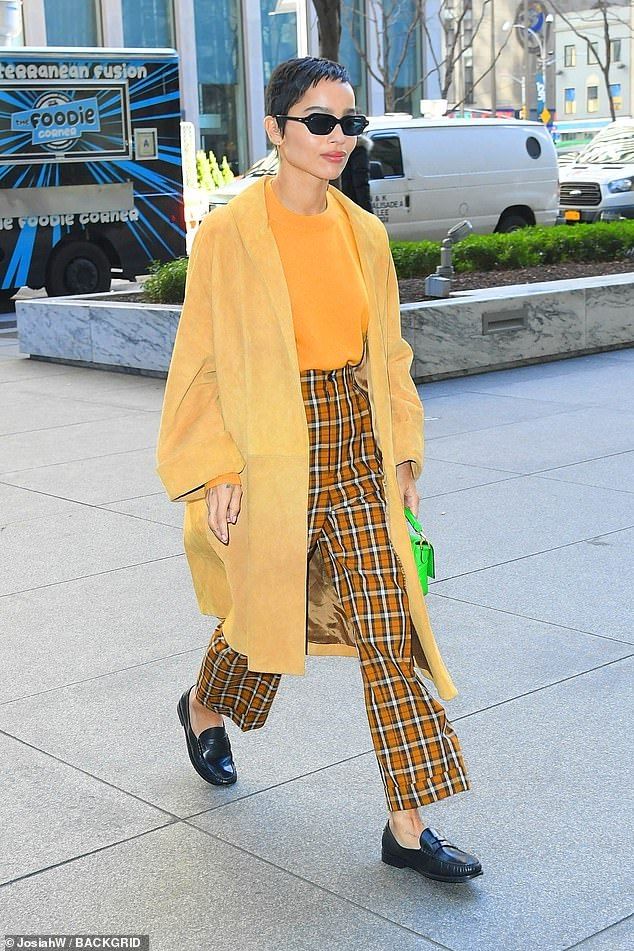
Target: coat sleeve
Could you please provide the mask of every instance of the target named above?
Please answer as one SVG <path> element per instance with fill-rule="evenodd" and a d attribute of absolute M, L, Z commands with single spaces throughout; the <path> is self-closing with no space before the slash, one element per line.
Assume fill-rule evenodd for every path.
<path fill-rule="evenodd" d="M 241 485 L 241 480 L 239 474 L 234 472 L 228 472 L 206 482 L 204 486 L 205 490 L 223 483 L 229 483 Z"/>
<path fill-rule="evenodd" d="M 394 456 L 396 465 L 408 460 L 412 462 L 413 477 L 416 481 L 421 475 L 424 463 L 424 410 L 410 371 L 413 358 L 413 349 L 402 336 L 400 312 L 400 302 L 397 275 L 386 232 L 388 263 L 386 306 L 388 376 L 390 389 Z"/>
<path fill-rule="evenodd" d="M 221 410 L 213 344 L 211 285 L 211 270 L 214 236 L 210 218 L 213 213 L 203 219 L 194 237 L 186 275 L 185 297 L 179 320 L 165 388 L 156 453 L 156 471 L 164 485 L 170 500 L 192 501 L 205 496 L 205 483 L 227 472 L 239 472 L 245 467 L 245 461 L 229 432 L 225 428 Z"/>

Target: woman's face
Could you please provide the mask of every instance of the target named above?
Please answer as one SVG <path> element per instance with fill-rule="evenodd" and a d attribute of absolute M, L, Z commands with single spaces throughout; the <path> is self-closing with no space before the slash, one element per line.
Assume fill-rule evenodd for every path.
<path fill-rule="evenodd" d="M 266 117 L 267 131 L 279 148 L 280 165 L 287 164 L 323 180 L 336 179 L 343 170 L 350 154 L 357 144 L 357 136 L 345 136 L 339 123 L 329 134 L 323 135 L 312 134 L 304 123 L 286 120 L 283 139 L 280 136 L 276 120 Z M 325 79 L 308 89 L 302 98 L 289 109 L 287 115 L 306 117 L 315 112 L 326 113 L 340 118 L 349 113 L 356 114 L 354 91 L 350 84 Z"/>

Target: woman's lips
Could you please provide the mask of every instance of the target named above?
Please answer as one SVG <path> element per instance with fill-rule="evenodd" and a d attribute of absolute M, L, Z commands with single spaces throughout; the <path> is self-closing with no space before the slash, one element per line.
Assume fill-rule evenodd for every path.
<path fill-rule="evenodd" d="M 324 153 L 323 156 L 326 159 L 332 162 L 341 162 L 346 157 L 345 154 L 338 155 L 336 154 L 328 154 Z"/>

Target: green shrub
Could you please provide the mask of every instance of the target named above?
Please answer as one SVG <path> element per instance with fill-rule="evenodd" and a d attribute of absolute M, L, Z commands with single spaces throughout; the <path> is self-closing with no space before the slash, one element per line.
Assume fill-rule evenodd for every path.
<path fill-rule="evenodd" d="M 453 247 L 453 264 L 456 272 L 503 270 L 571 262 L 611 261 L 621 259 L 634 250 L 634 220 L 548 227 L 529 227 L 505 234 L 471 235 Z M 440 262 L 440 242 L 404 242 L 390 242 L 398 277 L 403 278 L 423 278 L 432 273 Z"/>
<path fill-rule="evenodd" d="M 439 262 L 439 244 L 431 241 L 421 241 L 415 242 L 404 241 L 400 242 L 391 242 L 391 248 L 398 277 L 415 277 L 431 273 Z"/>
<path fill-rule="evenodd" d="M 547 227 L 529 227 L 505 234 L 472 235 L 455 245 L 453 251 L 453 264 L 456 272 L 485 271 L 531 267 L 569 262 L 613 261 L 634 253 L 634 220 L 630 221 Z M 188 259 L 184 257 L 165 264 L 155 261 L 149 267 L 150 276 L 142 286 L 147 300 L 152 303 L 179 304 L 183 302 Z M 440 243 L 423 240 L 390 242 L 398 278 L 423 278 L 432 273 L 440 262 Z"/>
<path fill-rule="evenodd" d="M 150 303 L 172 304 L 182 304 L 184 298 L 185 284 L 188 262 L 188 257 L 182 257 L 163 264 L 154 260 L 149 267 L 150 275 L 143 284 L 143 294 Z"/>

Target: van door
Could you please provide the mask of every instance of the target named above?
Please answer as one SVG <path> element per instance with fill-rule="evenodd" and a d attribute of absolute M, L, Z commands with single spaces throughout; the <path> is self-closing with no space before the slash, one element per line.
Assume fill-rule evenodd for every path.
<path fill-rule="evenodd" d="M 401 141 L 399 133 L 390 131 L 367 133 L 374 145 L 369 154 L 370 166 L 370 189 L 373 212 L 385 225 L 391 240 L 406 240 L 409 232 L 411 215 L 409 187 L 410 183 L 405 174 Z"/>
<path fill-rule="evenodd" d="M 504 162 L 508 160 L 503 133 L 497 128 L 481 128 L 474 119 L 468 126 L 454 120 L 440 120 L 438 125 L 431 124 L 410 129 L 404 137 L 404 148 L 411 162 L 412 185 L 410 199 L 414 226 L 411 240 L 443 241 L 451 227 L 464 219 L 468 219 L 476 232 L 492 232 L 498 220 L 501 209 L 500 197 L 505 185 Z"/>

